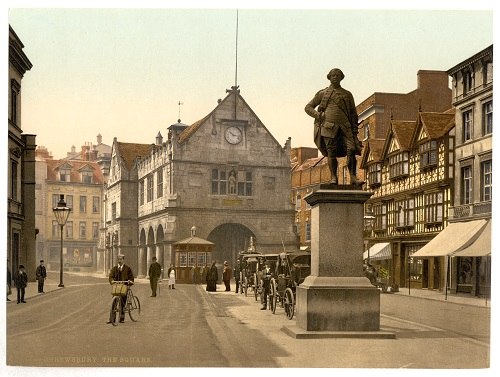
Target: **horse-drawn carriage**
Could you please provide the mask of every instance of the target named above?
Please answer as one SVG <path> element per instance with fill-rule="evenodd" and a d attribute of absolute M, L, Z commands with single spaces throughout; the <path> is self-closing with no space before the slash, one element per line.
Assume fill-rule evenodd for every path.
<path fill-rule="evenodd" d="M 300 285 L 311 272 L 311 254 L 308 252 L 284 252 L 279 254 L 270 286 L 269 295 L 269 302 L 274 315 L 278 303 L 284 308 L 287 318 L 291 320 L 294 316 L 296 299 L 296 287 Z"/>
<path fill-rule="evenodd" d="M 259 258 L 263 255 L 260 253 L 256 253 L 240 252 L 238 257 L 239 261 L 240 271 L 240 288 L 242 293 L 244 292 L 246 297 L 247 296 L 249 288 L 255 296 L 255 300 L 257 300 L 259 292 L 258 291 L 258 278 L 257 274 L 259 270 Z"/>

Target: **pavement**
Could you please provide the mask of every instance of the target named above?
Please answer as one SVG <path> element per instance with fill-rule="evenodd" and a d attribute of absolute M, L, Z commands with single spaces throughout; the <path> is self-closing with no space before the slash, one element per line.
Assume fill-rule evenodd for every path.
<path fill-rule="evenodd" d="M 388 293 L 396 296 L 401 295 L 408 296 L 420 299 L 441 301 L 446 302 L 467 305 L 482 307 L 490 307 L 491 303 L 489 298 L 474 297 L 466 294 L 449 294 L 447 295 L 443 292 L 425 289 L 414 289 L 400 288 L 400 292 Z M 45 294 L 62 289 L 65 289 L 59 286 L 59 274 L 49 273 L 49 276 L 46 280 L 44 287 Z M 29 282 L 25 292 L 25 301 L 45 295 L 38 293 L 37 281 L 33 282 Z M 89 276 L 100 278 L 107 279 L 107 275 L 100 273 L 88 273 L 64 272 L 65 275 L 69 274 Z M 17 302 L 17 293 L 15 288 L 12 288 L 12 295 L 8 297 L 11 299 L 10 304 Z M 146 278 L 141 279 L 136 278 L 136 283 L 150 283 Z M 218 286 L 218 291 L 223 291 L 224 289 L 222 284 Z M 234 281 L 232 285 L 234 288 Z"/>

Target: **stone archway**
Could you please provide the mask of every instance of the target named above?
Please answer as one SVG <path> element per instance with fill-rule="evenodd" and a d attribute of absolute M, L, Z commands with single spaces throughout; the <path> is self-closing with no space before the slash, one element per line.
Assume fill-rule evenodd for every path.
<path fill-rule="evenodd" d="M 144 268 L 144 265 L 142 261 L 146 259 L 146 252 L 147 246 L 146 234 L 144 229 L 141 229 L 139 237 L 139 251 L 137 260 L 138 268 L 137 275 L 138 277 L 142 277 L 144 276 L 146 272 Z"/>
<path fill-rule="evenodd" d="M 253 232 L 245 226 L 237 223 L 228 223 L 217 226 L 210 234 L 207 239 L 215 244 L 212 260 L 216 260 L 220 265 L 226 260 L 229 262 L 230 266 L 234 266 L 236 262 L 237 256 L 240 251 L 247 250 L 250 244 L 250 238 L 253 237 L 255 243 L 256 242 L 256 238 Z"/>

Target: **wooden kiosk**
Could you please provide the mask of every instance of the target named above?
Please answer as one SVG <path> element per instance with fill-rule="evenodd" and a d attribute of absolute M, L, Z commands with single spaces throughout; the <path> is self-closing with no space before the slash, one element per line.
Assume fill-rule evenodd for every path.
<path fill-rule="evenodd" d="M 191 229 L 191 237 L 185 239 L 178 242 L 174 243 L 175 257 L 175 264 L 177 275 L 176 283 L 188 283 L 189 284 L 196 283 L 203 283 L 202 278 L 203 268 L 206 266 L 210 267 L 212 260 L 212 254 L 215 244 L 207 240 L 195 236 L 196 228 L 194 225 Z"/>

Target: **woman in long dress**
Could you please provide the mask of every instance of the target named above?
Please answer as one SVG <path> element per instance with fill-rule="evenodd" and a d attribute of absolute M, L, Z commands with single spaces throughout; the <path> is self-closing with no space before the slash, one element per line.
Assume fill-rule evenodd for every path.
<path fill-rule="evenodd" d="M 175 286 L 176 272 L 175 268 L 172 263 L 169 268 L 167 273 L 168 277 L 168 283 L 169 289 L 175 289 Z"/>
<path fill-rule="evenodd" d="M 210 292 L 215 292 L 216 290 L 216 286 L 218 278 L 218 273 L 216 265 L 216 261 L 213 261 L 209 271 L 208 270 L 207 277 L 207 285 L 206 290 Z"/>

